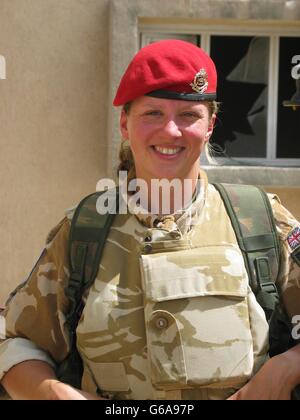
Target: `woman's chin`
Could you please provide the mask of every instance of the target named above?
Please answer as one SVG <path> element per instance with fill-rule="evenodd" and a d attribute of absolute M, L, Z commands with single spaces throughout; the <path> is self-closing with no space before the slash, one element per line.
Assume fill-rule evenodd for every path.
<path fill-rule="evenodd" d="M 151 179 L 164 180 L 166 180 L 164 179 L 171 181 L 176 179 L 180 179 L 180 178 L 176 172 L 158 172 L 160 173 L 156 173 L 154 177 Z"/>

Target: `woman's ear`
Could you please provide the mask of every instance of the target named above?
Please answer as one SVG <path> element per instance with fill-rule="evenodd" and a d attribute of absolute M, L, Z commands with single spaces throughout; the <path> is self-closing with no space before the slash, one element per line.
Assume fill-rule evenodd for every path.
<path fill-rule="evenodd" d="M 124 109 L 121 111 L 120 120 L 120 129 L 123 140 L 128 140 L 129 137 L 128 132 L 128 126 L 127 128 L 128 120 L 128 116 Z"/>
<path fill-rule="evenodd" d="M 205 137 L 206 141 L 210 141 L 209 140 L 213 133 L 214 127 L 216 120 L 216 114 L 213 114 L 211 118 L 210 119 L 208 127 L 208 130 Z"/>

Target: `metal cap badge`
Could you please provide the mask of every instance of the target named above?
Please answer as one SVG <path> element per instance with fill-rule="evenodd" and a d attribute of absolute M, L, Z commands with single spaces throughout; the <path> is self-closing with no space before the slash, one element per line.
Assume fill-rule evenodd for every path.
<path fill-rule="evenodd" d="M 202 94 L 207 91 L 208 85 L 208 75 L 205 69 L 201 69 L 195 76 L 194 80 L 190 85 L 195 92 Z"/>

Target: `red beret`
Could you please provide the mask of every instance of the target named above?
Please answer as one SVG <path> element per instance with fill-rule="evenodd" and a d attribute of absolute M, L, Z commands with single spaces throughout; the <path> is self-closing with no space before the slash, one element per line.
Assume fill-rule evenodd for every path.
<path fill-rule="evenodd" d="M 179 40 L 162 40 L 148 45 L 141 49 L 132 60 L 122 78 L 115 97 L 113 104 L 117 106 L 123 105 L 141 96 L 148 95 L 161 98 L 190 100 L 195 101 L 216 100 L 217 75 L 215 66 L 211 58 L 200 48 L 190 43 Z"/>

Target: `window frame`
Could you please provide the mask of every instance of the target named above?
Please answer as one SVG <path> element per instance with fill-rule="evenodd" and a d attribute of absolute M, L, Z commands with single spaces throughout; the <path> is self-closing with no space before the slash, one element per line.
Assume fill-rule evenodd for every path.
<path fill-rule="evenodd" d="M 300 41 L 299 25 L 288 22 L 280 22 L 276 23 L 268 21 L 256 22 L 237 24 L 234 23 L 226 24 L 220 21 L 215 21 L 204 23 L 186 23 L 154 22 L 146 18 L 141 18 L 139 24 L 140 47 L 146 45 L 151 37 L 161 35 L 165 37 L 169 34 L 188 35 L 199 36 L 201 47 L 210 55 L 210 46 L 211 36 L 247 36 L 268 37 L 270 40 L 269 63 L 269 73 L 268 80 L 273 89 L 268 89 L 267 137 L 265 158 L 233 158 L 235 160 L 251 164 L 257 163 L 273 166 L 300 166 L 300 158 L 293 159 L 287 158 L 276 158 L 277 136 L 278 96 L 279 63 L 280 43 L 280 38 L 285 37 L 299 37 Z M 294 111 L 290 112 L 300 112 L 300 110 Z"/>

